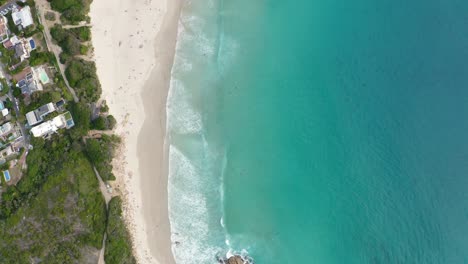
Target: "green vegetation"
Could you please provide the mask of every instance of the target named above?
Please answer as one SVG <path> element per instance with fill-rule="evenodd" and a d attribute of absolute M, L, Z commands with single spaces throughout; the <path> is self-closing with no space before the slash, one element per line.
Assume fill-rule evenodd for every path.
<path fill-rule="evenodd" d="M 57 25 L 51 28 L 51 34 L 53 38 L 58 44 L 62 48 L 62 52 L 61 57 L 64 64 L 68 63 L 75 56 L 80 54 L 87 53 L 88 47 L 81 42 L 91 41 L 91 35 L 90 28 L 85 26 L 76 28 L 68 29 L 64 29 L 61 25 Z"/>
<path fill-rule="evenodd" d="M 36 50 L 33 50 L 31 53 L 29 60 L 29 65 L 32 66 L 36 66 L 41 65 L 47 63 L 51 63 L 49 64 L 54 65 L 55 59 L 55 57 L 53 53 L 49 52 L 40 52 Z"/>
<path fill-rule="evenodd" d="M 98 100 L 101 94 L 101 87 L 96 72 L 96 65 L 92 62 L 81 60 L 74 60 L 70 62 L 70 63 L 65 72 L 67 78 L 70 85 L 76 88 L 76 91 L 79 96 L 89 102 L 93 102 Z"/>
<path fill-rule="evenodd" d="M 100 116 L 94 120 L 93 120 L 91 124 L 91 128 L 97 130 L 112 130 L 115 126 L 117 122 L 115 118 L 111 115 L 107 115 L 109 116 Z"/>
<path fill-rule="evenodd" d="M 2 46 L 4 45 L 0 45 L 0 51 L 2 54 L 2 56 L 0 56 L 0 61 L 8 67 L 4 67 L 8 70 L 8 68 L 19 63 L 20 61 L 20 59 L 16 57 L 14 49 L 7 49 Z"/>
<path fill-rule="evenodd" d="M 89 41 L 91 37 L 90 28 L 88 27 L 81 27 L 70 29 L 64 29 L 59 25 L 55 25 L 51 30 L 51 34 L 54 40 L 59 44 L 62 49 L 62 53 L 60 55 L 60 63 L 68 65 L 65 72 L 69 84 L 76 89 L 76 91 L 80 97 L 88 102 L 93 102 L 99 99 L 101 92 L 101 87 L 96 72 L 95 62 L 85 61 L 74 56 L 87 54 L 88 50 L 88 46 L 82 43 L 85 41 Z"/>
<path fill-rule="evenodd" d="M 8 28 L 12 33 L 16 35 L 20 35 L 20 31 L 16 25 L 15 25 L 13 20 L 12 18 L 12 14 L 11 12 L 7 12 L 9 13 L 4 16 L 7 18 Z"/>
<path fill-rule="evenodd" d="M 52 102 L 52 93 L 40 91 L 39 91 L 32 94 L 31 93 L 30 100 L 31 100 L 30 104 L 26 106 L 20 107 L 20 110 L 23 115 L 38 108 L 39 107 L 51 102 Z"/>
<path fill-rule="evenodd" d="M 91 112 L 88 106 L 82 103 L 78 103 L 70 102 L 68 108 L 68 109 L 72 115 L 75 123 L 75 127 L 71 130 L 70 131 L 71 137 L 77 140 L 79 140 L 80 139 L 87 134 L 90 128 Z"/>
<path fill-rule="evenodd" d="M 30 259 L 39 258 L 45 263 L 83 263 L 82 258 L 84 253 L 83 248 L 93 248 L 95 252 L 100 248 L 105 230 L 106 222 L 106 213 L 105 202 L 99 190 L 98 182 L 93 173 L 91 165 L 82 153 L 79 147 L 67 137 L 57 137 L 49 141 L 35 139 L 33 143 L 35 147 L 28 156 L 28 167 L 27 174 L 16 186 L 8 187 L 7 192 L 2 195 L 0 229 L 0 259 L 5 263 L 30 263 Z"/>
<path fill-rule="evenodd" d="M 105 113 L 107 113 L 109 110 L 109 108 L 106 102 L 107 101 L 103 101 L 100 107 L 100 112 Z"/>
<path fill-rule="evenodd" d="M 63 29 L 61 25 L 57 25 L 51 28 L 51 35 L 55 41 L 57 41 L 58 45 L 62 48 L 62 52 L 70 58 L 76 55 L 80 54 L 80 50 L 81 42 L 79 38 L 69 30 Z"/>
<path fill-rule="evenodd" d="M 50 0 L 51 7 L 55 10 L 61 12 L 61 17 L 62 21 L 72 24 L 76 24 L 81 21 L 87 20 L 87 14 L 89 11 L 89 7 L 92 1 L 93 0 Z"/>
<path fill-rule="evenodd" d="M 80 53 L 81 55 L 85 55 L 87 54 L 89 50 L 89 46 L 85 45 L 81 45 L 80 48 Z"/>
<path fill-rule="evenodd" d="M 99 116 L 98 118 L 92 121 L 91 128 L 97 130 L 107 130 L 108 125 L 107 124 L 107 119 L 103 116 Z"/>
<path fill-rule="evenodd" d="M 0 92 L 0 96 L 4 96 L 5 95 L 9 92 L 10 88 L 7 83 L 5 79 L 1 78 L 0 81 L 2 88 L 2 90 Z"/>
<path fill-rule="evenodd" d="M 79 27 L 70 29 L 67 31 L 69 31 L 82 42 L 91 40 L 91 32 L 90 27 L 84 26 L 83 27 Z"/>
<path fill-rule="evenodd" d="M 115 180 L 115 177 L 112 171 L 112 164 L 111 164 L 114 154 L 116 146 L 120 143 L 120 139 L 116 136 L 112 136 L 102 135 L 102 138 L 92 138 L 86 140 L 86 153 L 89 159 L 93 164 L 96 168 L 99 174 L 104 181 Z"/>
<path fill-rule="evenodd" d="M 109 115 L 107 117 L 107 122 L 108 126 L 107 128 L 111 130 L 114 129 L 117 123 L 117 120 L 113 117 L 115 116 Z"/>
<path fill-rule="evenodd" d="M 18 63 L 14 68 L 15 69 L 10 70 L 10 73 L 14 75 L 15 74 L 17 74 L 24 70 L 28 65 L 28 61 L 26 60 L 22 61 L 19 65 Z"/>
<path fill-rule="evenodd" d="M 49 21 L 54 21 L 56 20 L 56 16 L 55 13 L 48 11 L 47 11 L 44 16 L 45 16 L 45 19 Z"/>
<path fill-rule="evenodd" d="M 108 222 L 106 231 L 107 233 L 106 245 L 104 258 L 106 263 L 134 264 L 136 263 L 136 261 L 132 254 L 132 250 L 130 237 L 126 229 L 122 214 L 122 202 L 120 197 L 113 197 L 109 203 L 108 214 Z"/>

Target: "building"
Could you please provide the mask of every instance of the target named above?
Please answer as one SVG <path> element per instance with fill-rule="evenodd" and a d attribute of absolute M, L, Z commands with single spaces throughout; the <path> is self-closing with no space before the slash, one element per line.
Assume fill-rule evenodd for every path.
<path fill-rule="evenodd" d="M 54 105 L 53 103 L 49 103 L 45 105 L 44 105 L 33 111 L 27 113 L 26 116 L 27 122 L 29 126 L 33 126 L 43 121 L 46 116 L 56 110 Z"/>
<path fill-rule="evenodd" d="M 0 136 L 4 136 L 11 132 L 12 132 L 13 128 L 12 124 L 9 122 L 6 123 L 0 126 Z"/>
<path fill-rule="evenodd" d="M 64 128 L 68 129 L 74 126 L 74 122 L 72 117 L 70 113 L 68 112 L 65 113 L 54 118 L 53 119 L 36 126 L 31 129 L 31 133 L 32 133 L 34 137 L 46 137 L 52 134 L 57 132 L 60 129 Z"/>
<path fill-rule="evenodd" d="M 5 108 L 1 110 L 2 117 L 7 117 L 9 114 L 9 110 L 6 108 Z"/>
<path fill-rule="evenodd" d="M 15 25 L 17 25 L 20 30 L 25 28 L 34 24 L 30 8 L 29 6 L 25 6 L 25 7 L 19 9 L 13 10 L 12 14 L 12 18 Z"/>
<path fill-rule="evenodd" d="M 35 72 L 31 67 L 26 67 L 23 71 L 13 76 L 13 79 L 17 82 L 16 86 L 20 88 L 23 94 L 29 95 L 37 91 L 42 91 L 43 87 L 38 79 L 38 78 Z"/>
<path fill-rule="evenodd" d="M 2 42 L 2 43 L 8 40 L 9 38 L 9 32 L 10 34 L 8 27 L 7 18 L 4 16 L 0 16 L 0 42 Z"/>
<path fill-rule="evenodd" d="M 31 52 L 36 49 L 36 44 L 34 40 L 30 37 L 31 38 L 22 38 L 18 39 L 18 38 L 11 40 L 10 41 L 13 46 L 14 44 L 15 54 L 21 61 L 27 60 L 26 59 L 30 58 Z"/>
<path fill-rule="evenodd" d="M 9 49 L 15 47 L 15 45 L 19 43 L 19 40 L 17 36 L 12 36 L 11 38 L 3 42 L 3 46 L 7 49 Z"/>

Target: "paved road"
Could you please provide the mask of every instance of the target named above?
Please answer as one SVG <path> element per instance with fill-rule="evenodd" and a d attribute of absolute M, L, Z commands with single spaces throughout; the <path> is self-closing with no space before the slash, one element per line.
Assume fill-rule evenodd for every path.
<path fill-rule="evenodd" d="M 56 45 L 52 42 L 52 38 L 50 34 L 50 29 L 46 21 L 44 14 L 47 9 L 48 2 L 45 0 L 37 0 L 36 2 L 36 6 L 38 11 L 39 17 L 39 19 L 41 23 L 44 27 L 44 34 L 48 50 L 52 52 L 56 58 L 58 63 L 60 73 L 61 73 L 64 79 L 66 85 L 69 91 L 72 95 L 74 99 L 75 103 L 76 102 L 80 101 L 74 90 L 69 84 L 69 83 L 64 73 L 65 73 L 65 67 L 62 63 L 61 65 L 59 55 L 61 52 L 61 48 Z"/>

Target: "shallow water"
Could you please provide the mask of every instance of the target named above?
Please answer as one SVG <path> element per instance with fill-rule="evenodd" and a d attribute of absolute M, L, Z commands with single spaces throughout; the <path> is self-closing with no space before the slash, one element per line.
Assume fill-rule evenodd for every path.
<path fill-rule="evenodd" d="M 224 254 L 229 250 L 247 252 L 259 263 L 468 263 L 468 142 L 465 138 L 468 133 L 468 1 L 347 1 L 246 1 L 199 0 L 185 3 L 181 18 L 179 37 L 168 102 L 168 127 L 171 145 L 170 150 L 169 203 L 174 246 L 177 263 L 215 263 L 215 256 Z"/>

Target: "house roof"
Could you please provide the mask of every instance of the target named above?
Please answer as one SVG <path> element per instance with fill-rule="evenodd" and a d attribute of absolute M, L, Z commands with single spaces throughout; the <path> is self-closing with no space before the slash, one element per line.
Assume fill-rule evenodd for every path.
<path fill-rule="evenodd" d="M 59 107 L 63 106 L 65 103 L 64 99 L 59 100 L 57 103 L 56 101 L 56 106 Z"/>
<path fill-rule="evenodd" d="M 50 113 L 55 111 L 55 107 L 53 103 L 49 103 L 47 104 L 42 106 L 35 110 L 36 113 L 38 117 L 42 118 L 41 119 L 46 115 Z"/>
<path fill-rule="evenodd" d="M 38 120 L 38 119 L 35 113 L 33 112 L 35 111 L 31 111 L 26 114 L 26 116 L 27 122 L 29 126 L 33 126 L 41 121 L 43 120 Z"/>
<path fill-rule="evenodd" d="M 33 75 L 31 67 L 26 67 L 24 70 L 17 74 L 13 76 L 13 79 L 18 83 L 23 80 L 27 81 L 28 80 L 32 80 Z M 21 88 L 21 85 L 20 86 Z"/>
<path fill-rule="evenodd" d="M 0 135 L 3 135 L 10 132 L 12 130 L 12 126 L 10 122 L 8 122 L 6 123 L 1 126 L 0 127 Z"/>
<path fill-rule="evenodd" d="M 51 120 L 44 123 L 34 127 L 31 129 L 31 133 L 32 133 L 34 137 L 41 137 L 49 134 L 54 132 L 58 130 L 58 127 L 54 124 L 55 123 Z"/>
<path fill-rule="evenodd" d="M 45 136 L 57 131 L 58 129 L 65 128 L 70 128 L 71 126 L 67 123 L 71 120 L 73 123 L 73 119 L 66 120 L 65 114 L 62 114 L 50 120 L 32 128 L 31 131 L 34 137 L 40 137 Z"/>
<path fill-rule="evenodd" d="M 15 53 L 17 57 L 20 57 L 25 54 L 25 52 L 24 48 L 22 44 L 18 44 L 14 47 L 15 49 Z"/>
<path fill-rule="evenodd" d="M 30 8 L 29 6 L 25 6 L 19 10 L 12 12 L 12 18 L 14 22 L 15 25 L 20 25 L 24 28 L 29 27 L 27 26 L 33 25 L 33 20 Z"/>
<path fill-rule="evenodd" d="M 27 81 L 25 82 L 21 82 L 25 84 L 21 86 L 21 90 L 23 94 L 30 94 L 37 91 L 42 90 L 42 88 L 38 86 L 36 82 L 32 81 Z"/>

